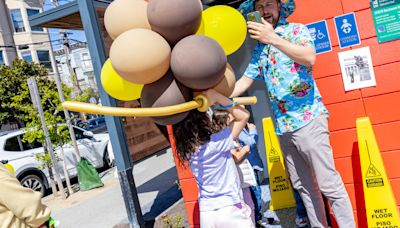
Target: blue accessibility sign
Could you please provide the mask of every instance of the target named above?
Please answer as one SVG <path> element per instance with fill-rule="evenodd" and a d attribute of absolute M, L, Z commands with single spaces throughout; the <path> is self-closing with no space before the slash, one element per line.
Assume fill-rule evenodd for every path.
<path fill-rule="evenodd" d="M 361 43 L 355 15 L 354 13 L 348 13 L 350 14 L 345 14 L 334 18 L 335 25 L 339 41 L 340 48 L 344 48 L 352 46 L 358 45 Z"/>
<path fill-rule="evenodd" d="M 307 26 L 310 32 L 311 38 L 313 39 L 317 55 L 318 54 L 327 52 L 332 51 L 332 47 L 330 39 L 326 20 L 322 20 L 314 23 L 308 24 Z"/>

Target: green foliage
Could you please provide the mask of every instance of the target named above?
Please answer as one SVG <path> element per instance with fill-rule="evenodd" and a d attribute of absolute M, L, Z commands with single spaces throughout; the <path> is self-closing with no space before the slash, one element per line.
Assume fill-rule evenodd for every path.
<path fill-rule="evenodd" d="M 50 169 L 52 165 L 51 164 L 51 158 L 49 153 L 47 152 L 42 152 L 44 153 L 39 153 L 35 154 L 35 159 L 41 163 L 42 164 L 38 167 L 41 171 L 42 170 L 46 168 Z M 56 156 L 56 160 L 60 160 L 59 159 L 56 153 L 55 156 Z"/>
<path fill-rule="evenodd" d="M 9 122 L 18 123 L 21 127 L 24 121 L 29 121 L 29 116 L 32 110 L 28 106 L 31 102 L 27 83 L 27 79 L 33 75 L 38 81 L 38 85 L 48 82 L 47 76 L 47 69 L 40 65 L 33 63 L 29 63 L 18 59 L 13 62 L 13 67 L 4 66 L 0 66 L 0 114 L 1 112 L 0 123 L 5 123 Z"/>
<path fill-rule="evenodd" d="M 41 98 L 41 103 L 43 107 L 46 124 L 49 130 L 51 140 L 54 147 L 60 146 L 70 141 L 69 131 L 66 125 L 66 121 L 61 114 L 63 111 L 60 100 L 55 81 L 49 78 L 47 69 L 41 65 L 24 61 L 25 60 L 17 59 L 13 62 L 12 67 L 4 66 L 0 66 L 0 124 L 9 123 L 18 123 L 19 127 L 24 127 L 24 136 L 23 140 L 30 142 L 37 141 L 45 144 L 45 139 L 41 124 L 40 118 L 31 101 L 29 89 L 27 83 L 27 79 L 33 76 L 36 80 Z M 43 163 L 43 166 L 49 166 L 49 153 L 37 155 L 37 159 Z M 83 94 L 74 100 L 87 101 L 91 92 L 85 91 Z M 73 89 L 63 85 L 63 92 L 66 100 Z"/>
<path fill-rule="evenodd" d="M 180 180 L 175 180 L 175 184 L 177 185 L 179 190 L 181 190 L 181 185 L 179 181 Z"/>
<path fill-rule="evenodd" d="M 163 227 L 166 228 L 182 228 L 183 226 L 183 219 L 181 215 L 176 215 L 173 217 L 169 217 L 171 216 L 164 215 L 163 217 L 162 215 Z"/>

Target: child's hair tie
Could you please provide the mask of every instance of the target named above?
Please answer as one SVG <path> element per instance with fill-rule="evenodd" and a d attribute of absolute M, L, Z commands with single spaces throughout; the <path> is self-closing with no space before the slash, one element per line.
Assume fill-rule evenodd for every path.
<path fill-rule="evenodd" d="M 235 101 L 234 102 L 232 98 L 228 98 L 233 102 L 230 104 L 225 106 L 220 104 L 219 107 L 224 109 L 228 109 L 233 107 L 239 103 Z"/>

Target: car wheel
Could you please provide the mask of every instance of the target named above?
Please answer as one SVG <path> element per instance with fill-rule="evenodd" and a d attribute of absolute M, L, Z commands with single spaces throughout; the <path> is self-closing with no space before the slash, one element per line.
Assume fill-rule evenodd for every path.
<path fill-rule="evenodd" d="M 42 179 L 39 177 L 35 175 L 28 175 L 21 179 L 21 185 L 27 188 L 29 188 L 35 191 L 41 192 L 42 196 L 45 194 L 45 187 Z"/>
<path fill-rule="evenodd" d="M 106 150 L 104 154 L 103 163 L 105 168 L 110 168 L 115 166 L 115 165 L 114 161 L 110 159 L 108 151 Z"/>

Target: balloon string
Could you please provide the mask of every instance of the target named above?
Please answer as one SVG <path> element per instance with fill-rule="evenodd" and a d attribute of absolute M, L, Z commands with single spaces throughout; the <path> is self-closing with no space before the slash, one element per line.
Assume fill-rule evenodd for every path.
<path fill-rule="evenodd" d="M 185 103 L 169 106 L 162 107 L 144 108 L 130 108 L 114 107 L 104 106 L 86 103 L 82 102 L 70 101 L 63 102 L 62 105 L 65 109 L 72 111 L 88 113 L 93 114 L 99 114 L 113 116 L 141 117 L 150 117 L 163 116 L 167 116 L 184 112 L 189 111 L 196 108 L 200 111 L 205 112 L 210 107 L 207 96 L 202 95 L 198 95 L 194 100 Z M 245 105 L 252 105 L 257 103 L 257 97 L 239 97 L 234 99 L 238 104 Z"/>

